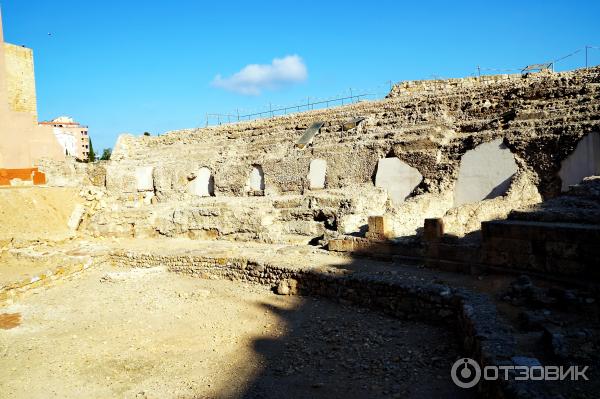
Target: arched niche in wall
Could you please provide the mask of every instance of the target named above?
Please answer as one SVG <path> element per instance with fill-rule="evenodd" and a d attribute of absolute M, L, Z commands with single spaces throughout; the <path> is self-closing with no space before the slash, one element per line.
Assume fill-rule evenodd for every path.
<path fill-rule="evenodd" d="M 310 162 L 308 177 L 309 189 L 313 190 L 317 189 L 321 189 L 325 188 L 326 176 L 327 162 L 322 159 L 315 159 Z"/>
<path fill-rule="evenodd" d="M 188 192 L 194 195 L 201 196 L 201 197 L 214 196 L 214 178 L 212 175 L 211 170 L 205 167 L 201 167 L 196 173 L 196 177 L 189 183 Z"/>
<path fill-rule="evenodd" d="M 502 139 L 496 139 L 496 140 L 478 145 L 477 147 L 466 152 L 461 159 L 458 178 L 454 188 L 454 206 L 466 204 L 494 198 L 505 194 L 510 186 L 512 176 L 517 172 L 518 168 L 513 155 L 509 149 L 503 144 Z"/>
<path fill-rule="evenodd" d="M 262 167 L 258 164 L 253 165 L 247 182 L 247 186 L 250 191 L 264 191 L 265 187 L 264 178 L 264 173 Z"/>
<path fill-rule="evenodd" d="M 386 190 L 391 201 L 395 204 L 401 204 L 406 198 L 422 180 L 422 175 L 417 169 L 410 166 L 396 157 L 391 157 L 378 160 L 377 170 L 375 178 L 375 185 Z"/>
<path fill-rule="evenodd" d="M 600 175 L 600 133 L 594 132 L 588 134 L 581 139 L 572 153 L 567 158 L 562 161 L 559 173 L 562 182 L 561 191 L 567 191 L 570 185 L 574 185 L 580 183 L 584 177 L 596 175 Z"/>

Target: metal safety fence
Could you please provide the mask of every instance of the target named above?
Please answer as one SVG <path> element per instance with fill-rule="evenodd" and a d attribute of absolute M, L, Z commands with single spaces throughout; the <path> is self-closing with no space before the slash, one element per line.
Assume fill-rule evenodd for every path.
<path fill-rule="evenodd" d="M 394 83 L 391 79 L 383 84 L 369 89 L 350 89 L 343 93 L 329 98 L 309 97 L 297 103 L 289 105 L 275 105 L 269 102 L 268 107 L 264 107 L 258 110 L 246 110 L 238 108 L 234 112 L 226 113 L 206 113 L 204 125 L 208 126 L 225 124 L 264 118 L 268 118 L 318 109 L 324 109 L 336 106 L 351 104 L 367 100 L 375 100 L 383 98 L 392 90 Z M 586 45 L 566 55 L 542 63 L 532 64 L 519 68 L 490 68 L 477 65 L 476 71 L 467 76 L 480 76 L 488 74 L 524 73 L 535 70 L 546 69 L 555 70 L 558 64 L 583 52 L 585 56 L 585 62 L 577 61 L 575 68 L 583 67 L 588 68 L 593 64 L 590 57 L 592 50 L 600 50 L 600 46 Z M 429 78 L 435 80 L 448 79 L 432 73 Z"/>

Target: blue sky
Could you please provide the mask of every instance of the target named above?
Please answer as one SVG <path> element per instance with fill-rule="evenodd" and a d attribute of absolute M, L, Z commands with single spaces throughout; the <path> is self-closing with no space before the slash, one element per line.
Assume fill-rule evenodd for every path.
<path fill-rule="evenodd" d="M 161 1 L 3 0 L 2 4 L 5 41 L 34 48 L 37 85 L 39 120 L 46 120 L 61 115 L 68 115 L 89 126 L 96 151 L 113 146 L 117 136 L 124 132 L 139 134 L 145 131 L 155 134 L 170 130 L 204 125 L 205 113 L 224 113 L 268 108 L 269 104 L 294 104 L 307 97 L 331 97 L 348 91 L 375 90 L 382 93 L 388 81 L 468 76 L 476 72 L 476 67 L 508 69 L 559 58 L 587 45 L 600 46 L 600 1 L 513 1 L 491 2 L 427 1 L 268 1 Z M 582 52 L 557 64 L 558 69 L 570 69 L 583 65 L 585 56 Z M 600 50 L 590 50 L 590 63 L 600 64 Z"/>

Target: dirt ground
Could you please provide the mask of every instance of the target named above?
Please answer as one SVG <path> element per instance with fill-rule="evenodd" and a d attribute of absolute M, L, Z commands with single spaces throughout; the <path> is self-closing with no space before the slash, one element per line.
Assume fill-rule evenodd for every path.
<path fill-rule="evenodd" d="M 17 239 L 24 240 L 41 239 L 62 240 L 72 235 L 67 226 L 67 222 L 77 203 L 81 202 L 77 194 L 78 190 L 74 188 L 42 187 L 30 186 L 32 187 L 0 187 L 0 246 L 4 240 Z"/>
<path fill-rule="evenodd" d="M 295 398 L 468 397 L 468 393 L 455 388 L 449 377 L 450 365 L 459 356 L 453 332 L 419 323 L 400 321 L 354 307 L 347 307 L 317 298 L 277 296 L 265 287 L 226 281 L 204 280 L 173 274 L 161 268 L 143 269 L 118 269 L 108 266 L 98 266 L 55 286 L 30 293 L 15 303 L 0 310 L 0 395 L 5 398 L 270 398 L 286 396 Z"/>

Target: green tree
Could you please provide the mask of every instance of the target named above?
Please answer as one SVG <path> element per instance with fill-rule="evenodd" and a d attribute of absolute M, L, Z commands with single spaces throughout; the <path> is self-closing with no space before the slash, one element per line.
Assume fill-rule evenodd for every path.
<path fill-rule="evenodd" d="M 151 133 L 150 133 L 146 131 L 142 134 L 145 136 L 151 136 Z"/>
<path fill-rule="evenodd" d="M 89 162 L 93 162 L 96 160 L 96 156 L 94 151 L 91 138 L 89 140 L 89 147 L 88 160 Z"/>
<path fill-rule="evenodd" d="M 100 160 L 109 160 L 111 156 L 112 152 L 112 149 L 110 148 L 105 148 L 104 150 L 103 148 L 102 156 L 101 154 Z"/>

